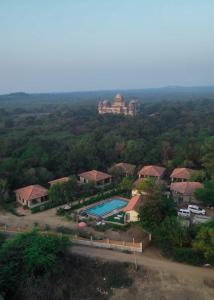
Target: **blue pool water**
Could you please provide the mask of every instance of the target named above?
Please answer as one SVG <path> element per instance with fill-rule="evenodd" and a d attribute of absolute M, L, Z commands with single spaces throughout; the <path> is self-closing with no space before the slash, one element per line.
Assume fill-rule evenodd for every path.
<path fill-rule="evenodd" d="M 84 211 L 90 215 L 92 215 L 96 216 L 101 217 L 115 210 L 121 209 L 122 208 L 126 206 L 128 202 L 125 200 L 114 198 L 110 199 L 110 200 L 100 204 L 96 205 L 93 206 L 86 210 Z"/>

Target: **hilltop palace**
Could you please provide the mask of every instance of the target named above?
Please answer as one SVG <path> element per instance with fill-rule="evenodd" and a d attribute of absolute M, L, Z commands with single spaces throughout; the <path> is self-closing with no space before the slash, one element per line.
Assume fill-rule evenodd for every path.
<path fill-rule="evenodd" d="M 131 100 L 130 102 L 126 103 L 124 100 L 123 96 L 119 94 L 117 94 L 114 99 L 114 102 L 112 103 L 111 104 L 108 100 L 100 101 L 98 105 L 98 113 L 101 114 L 111 113 L 112 114 L 120 114 L 134 116 L 138 114 L 139 110 L 139 106 L 137 101 L 135 100 Z"/>

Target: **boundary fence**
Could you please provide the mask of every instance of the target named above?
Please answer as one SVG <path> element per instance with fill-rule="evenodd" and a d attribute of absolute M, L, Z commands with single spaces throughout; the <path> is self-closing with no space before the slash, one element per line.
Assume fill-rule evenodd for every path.
<path fill-rule="evenodd" d="M 142 253 L 144 248 L 145 249 L 149 242 L 149 239 L 147 239 L 143 242 L 136 242 L 135 243 L 134 238 L 132 242 L 113 240 L 109 239 L 95 240 L 91 237 L 91 239 L 82 238 L 77 235 L 72 235 L 59 233 L 54 231 L 47 230 L 47 231 L 38 227 L 41 233 L 46 234 L 44 233 L 50 234 L 59 235 L 57 236 L 65 235 L 71 240 L 73 244 L 84 245 L 93 247 L 104 248 L 108 249 L 124 251 L 137 252 Z M 2 224 L 0 226 L 0 231 L 2 232 L 14 234 L 17 233 L 22 233 L 26 232 L 30 230 L 30 228 L 26 227 L 14 227 Z"/>

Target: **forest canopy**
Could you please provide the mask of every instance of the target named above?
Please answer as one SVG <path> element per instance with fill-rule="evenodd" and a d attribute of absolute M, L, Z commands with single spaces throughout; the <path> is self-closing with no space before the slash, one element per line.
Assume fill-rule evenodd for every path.
<path fill-rule="evenodd" d="M 143 102 L 141 106 L 142 113 L 136 118 L 111 115 L 98 115 L 96 109 L 96 103 L 84 101 L 78 103 L 66 101 L 49 104 L 39 102 L 37 107 L 34 101 L 31 107 L 31 102 L 24 106 L 19 106 L 8 101 L 8 108 L 5 104 L 2 108 L 0 103 L 0 179 L 6 180 L 10 190 L 26 185 L 38 183 L 46 185 L 49 180 L 63 176 L 67 176 L 91 169 L 106 170 L 111 167 L 113 163 L 123 161 L 141 166 L 145 164 L 157 164 L 166 166 L 170 172 L 176 166 L 182 166 L 205 170 L 205 176 L 208 181 L 214 173 L 214 100 L 204 99 L 192 101 L 179 101 Z"/>

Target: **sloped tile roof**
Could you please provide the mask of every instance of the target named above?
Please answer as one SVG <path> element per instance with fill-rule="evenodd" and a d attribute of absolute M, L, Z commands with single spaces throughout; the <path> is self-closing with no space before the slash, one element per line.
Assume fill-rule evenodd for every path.
<path fill-rule="evenodd" d="M 122 210 L 125 212 L 133 210 L 137 208 L 141 202 L 142 200 L 142 196 L 140 195 L 135 195 L 137 196 L 133 196 L 126 207 Z"/>
<path fill-rule="evenodd" d="M 63 178 L 59 178 L 48 182 L 51 186 L 52 185 L 56 183 L 61 183 L 68 182 L 69 181 L 69 177 L 61 177 Z"/>
<path fill-rule="evenodd" d="M 163 176 L 164 172 L 165 172 L 166 168 L 159 166 L 154 165 L 150 165 L 148 166 L 144 166 L 139 172 L 140 175 L 146 176 L 150 176 L 159 177 Z"/>
<path fill-rule="evenodd" d="M 171 183 L 170 188 L 171 191 L 174 191 L 178 193 L 183 195 L 187 195 L 192 196 L 197 189 L 202 188 L 203 188 L 203 184 L 199 182 L 178 182 L 174 183 Z"/>
<path fill-rule="evenodd" d="M 91 170 L 93 171 L 84 172 L 80 174 L 79 173 L 79 177 L 81 177 L 89 181 L 97 182 L 103 180 L 111 178 L 112 176 L 106 173 L 95 170 Z"/>
<path fill-rule="evenodd" d="M 113 168 L 118 168 L 122 170 L 122 171 L 127 173 L 129 174 L 133 174 L 136 167 L 135 165 L 127 163 L 121 162 L 122 163 L 118 163 L 113 166 Z"/>
<path fill-rule="evenodd" d="M 49 191 L 45 188 L 39 185 L 32 185 L 28 186 L 15 190 L 15 193 L 19 195 L 21 198 L 22 199 L 27 202 L 31 200 L 38 199 L 38 198 L 47 196 L 48 192 Z"/>
<path fill-rule="evenodd" d="M 176 168 L 176 170 L 175 168 L 170 176 L 172 178 L 186 179 L 190 179 L 190 178 L 192 174 L 193 172 L 194 174 L 194 170 L 187 168 Z"/>

